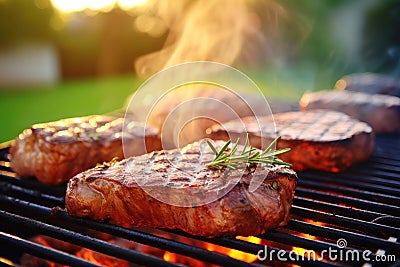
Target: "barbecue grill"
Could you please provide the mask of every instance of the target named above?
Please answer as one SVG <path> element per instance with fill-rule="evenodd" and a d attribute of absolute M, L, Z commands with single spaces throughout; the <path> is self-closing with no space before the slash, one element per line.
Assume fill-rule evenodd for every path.
<path fill-rule="evenodd" d="M 348 171 L 341 173 L 329 173 L 318 171 L 306 171 L 298 173 L 299 181 L 291 211 L 291 218 L 287 226 L 276 229 L 258 237 L 262 241 L 258 244 L 234 238 L 214 238 L 210 239 L 192 236 L 183 232 L 161 229 L 128 229 L 102 222 L 70 217 L 64 209 L 65 186 L 52 187 L 43 185 L 32 179 L 19 179 L 9 167 L 8 147 L 0 149 L 0 265 L 8 266 L 20 263 L 22 255 L 26 253 L 40 258 L 65 265 L 78 266 L 99 266 L 94 263 L 54 248 L 31 242 L 29 238 L 39 234 L 68 242 L 98 252 L 131 262 L 133 266 L 183 266 L 179 263 L 171 262 L 151 254 L 121 247 L 99 237 L 105 234 L 125 239 L 197 260 L 209 264 L 224 266 L 280 266 L 284 265 L 319 266 L 388 266 L 400 264 L 400 153 L 400 135 L 377 135 L 375 151 L 369 161 L 352 166 Z M 197 242 L 211 244 L 256 255 L 267 248 L 270 256 L 265 261 L 258 259 L 251 263 L 235 259 L 218 251 L 210 251 L 201 246 L 196 246 Z M 325 254 L 322 260 L 318 257 L 314 259 L 289 257 L 291 251 L 314 251 L 319 255 L 330 249 L 337 249 L 336 261 Z M 348 253 L 360 252 L 360 257 L 365 250 L 371 251 L 369 262 L 362 259 L 350 261 L 339 256 Z M 345 245 L 339 245 L 339 241 L 344 241 Z M 185 242 L 190 239 L 195 242 Z"/>

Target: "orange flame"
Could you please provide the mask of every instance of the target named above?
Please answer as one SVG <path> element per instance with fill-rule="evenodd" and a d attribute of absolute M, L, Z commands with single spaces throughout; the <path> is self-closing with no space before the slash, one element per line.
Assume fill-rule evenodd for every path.
<path fill-rule="evenodd" d="M 292 247 L 292 250 L 296 252 L 299 255 L 306 255 L 304 256 L 310 255 L 315 252 L 299 247 Z M 310 220 L 311 219 L 306 219 L 305 222 L 320 226 L 325 226 L 326 224 L 322 222 Z M 300 236 L 313 240 L 317 240 L 317 237 L 316 237 L 312 235 L 301 233 Z M 315 253 L 316 257 L 319 257 L 319 253 Z"/>
<path fill-rule="evenodd" d="M 76 255 L 81 258 L 89 261 L 96 264 L 101 264 L 101 262 L 97 261 L 93 254 L 93 251 L 91 250 L 82 250 L 84 251 L 79 251 Z"/>
<path fill-rule="evenodd" d="M 224 254 L 225 254 L 233 258 L 243 261 L 251 263 L 257 260 L 257 255 L 255 255 L 248 253 L 243 252 L 238 250 L 226 248 L 214 244 L 208 243 L 206 245 L 207 250 L 212 251 L 218 252 Z M 252 236 L 246 237 L 238 236 L 235 238 L 242 240 L 256 244 L 261 244 L 261 239 Z"/>
<path fill-rule="evenodd" d="M 177 258 L 175 253 L 172 253 L 168 251 L 165 251 L 164 256 L 163 254 L 163 258 L 165 261 L 172 262 L 176 262 L 176 258 Z"/>
<path fill-rule="evenodd" d="M 0 263 L 3 263 L 10 266 L 14 266 L 13 262 L 7 259 L 3 258 L 0 257 Z"/>
<path fill-rule="evenodd" d="M 102 266 L 115 267 L 127 267 L 130 265 L 127 261 L 119 259 L 109 256 L 84 248 L 77 252 L 76 255 L 77 256 L 83 259 Z"/>

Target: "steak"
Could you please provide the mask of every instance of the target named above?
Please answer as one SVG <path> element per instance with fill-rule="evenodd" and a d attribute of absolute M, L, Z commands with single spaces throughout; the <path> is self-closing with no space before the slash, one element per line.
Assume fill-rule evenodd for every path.
<path fill-rule="evenodd" d="M 122 138 L 123 118 L 119 118 L 108 116 L 95 115 L 91 116 L 66 119 L 53 122 L 33 125 L 30 129 L 25 130 L 13 141 L 10 151 L 11 168 L 21 177 L 35 177 L 41 182 L 47 184 L 60 184 L 65 182 L 78 173 L 105 161 L 109 161 L 115 157 L 122 159 L 124 157 L 122 145 Z M 158 136 L 158 130 L 147 126 L 145 137 L 148 152 L 161 149 L 161 142 Z M 143 141 L 143 135 L 139 126 L 133 128 L 126 132 L 130 147 L 134 148 L 139 147 L 138 143 Z M 147 153 L 141 149 L 133 150 L 128 152 L 138 155 Z"/>
<path fill-rule="evenodd" d="M 146 226 L 173 229 L 180 229 L 194 235 L 209 237 L 222 236 L 233 236 L 240 235 L 245 236 L 262 234 L 267 230 L 283 225 L 287 223 L 297 181 L 297 174 L 288 167 L 265 164 L 260 164 L 256 169 L 246 166 L 242 168 L 218 170 L 208 168 L 205 164 L 213 159 L 214 154 L 204 142 L 196 142 L 183 148 L 181 155 L 179 149 L 159 151 L 140 156 L 127 158 L 111 166 L 104 166 L 91 169 L 77 175 L 69 181 L 65 198 L 67 211 L 71 216 L 84 217 L 96 220 L 106 220 L 112 223 L 126 227 Z M 260 179 L 264 179 L 261 185 L 254 192 L 249 192 L 249 186 L 251 179 Z M 207 201 L 207 196 L 215 196 L 215 201 Z M 216 147 L 221 147 L 223 141 L 218 141 Z"/>
<path fill-rule="evenodd" d="M 373 151 L 375 138 L 371 127 L 367 124 L 351 118 L 343 113 L 325 110 L 311 110 L 313 111 L 295 112 L 290 112 L 274 114 L 274 117 L 262 117 L 257 119 L 253 117 L 248 117 L 241 120 L 234 120 L 220 125 L 216 125 L 208 130 L 209 138 L 217 140 L 220 139 L 224 140 L 240 138 L 243 143 L 246 138 L 246 134 L 248 134 L 250 143 L 253 147 L 261 148 L 262 144 L 269 143 L 277 136 L 282 136 L 277 145 L 277 149 L 282 149 L 290 146 L 290 151 L 279 156 L 284 161 L 291 163 L 294 170 L 299 171 L 306 169 L 317 169 L 334 172 L 342 171 L 348 168 L 352 163 L 367 160 Z M 272 127 L 275 121 L 276 128 Z M 244 128 L 240 126 L 244 123 Z"/>
<path fill-rule="evenodd" d="M 338 80 L 335 85 L 335 89 L 353 91 L 358 92 L 362 92 L 372 94 L 383 94 L 395 96 L 400 97 L 400 79 L 380 74 L 368 73 L 355 73 L 353 74 L 347 75 Z"/>
<path fill-rule="evenodd" d="M 300 107 L 302 110 L 321 109 L 329 109 L 343 112 L 359 120 L 366 122 L 371 125 L 375 132 L 395 132 L 400 130 L 400 98 L 393 96 L 378 94 L 370 94 L 359 92 L 354 92 L 344 90 L 346 91 L 322 91 L 309 93 L 305 93 L 300 100 Z"/>

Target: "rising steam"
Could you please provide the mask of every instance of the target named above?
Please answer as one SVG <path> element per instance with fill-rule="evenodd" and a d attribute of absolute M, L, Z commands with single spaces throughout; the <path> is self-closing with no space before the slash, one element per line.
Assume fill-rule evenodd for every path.
<path fill-rule="evenodd" d="M 262 29 L 262 24 L 266 16 L 271 25 L 277 22 L 277 18 L 286 16 L 284 9 L 273 1 L 265 1 L 260 6 L 260 1 L 238 0 L 209 0 L 205 1 L 187 0 L 178 0 L 176 1 L 158 1 L 153 6 L 158 16 L 162 19 L 169 29 L 169 33 L 163 49 L 154 53 L 141 57 L 136 63 L 137 74 L 141 76 L 147 76 L 167 67 L 190 61 L 213 61 L 229 65 L 238 64 L 252 64 L 258 62 L 266 50 L 266 36 Z M 263 19 L 254 11 L 261 6 L 263 10 Z"/>

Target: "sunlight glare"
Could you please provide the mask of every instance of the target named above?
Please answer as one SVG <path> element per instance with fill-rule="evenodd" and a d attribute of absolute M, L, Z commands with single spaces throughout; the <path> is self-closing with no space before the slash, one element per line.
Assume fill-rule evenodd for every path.
<path fill-rule="evenodd" d="M 86 2 L 86 7 L 89 9 L 93 10 L 108 11 L 114 7 L 116 1 L 114 0 L 86 0 L 82 2 Z"/>
<path fill-rule="evenodd" d="M 118 4 L 122 9 L 127 10 L 128 10 L 136 6 L 145 4 L 148 1 L 146 0 L 117 0 Z"/>
<path fill-rule="evenodd" d="M 66 13 L 73 12 L 82 11 L 85 7 L 85 1 L 77 0 L 67 0 L 69 1 L 61 0 L 52 0 L 52 3 L 54 7 L 61 11 Z"/>
<path fill-rule="evenodd" d="M 148 0 L 51 0 L 54 7 L 62 12 L 67 13 L 78 12 L 87 9 L 95 11 L 102 11 L 107 12 L 111 10 L 114 6 L 118 4 L 123 10 L 128 10 L 138 5 L 144 4 Z"/>

